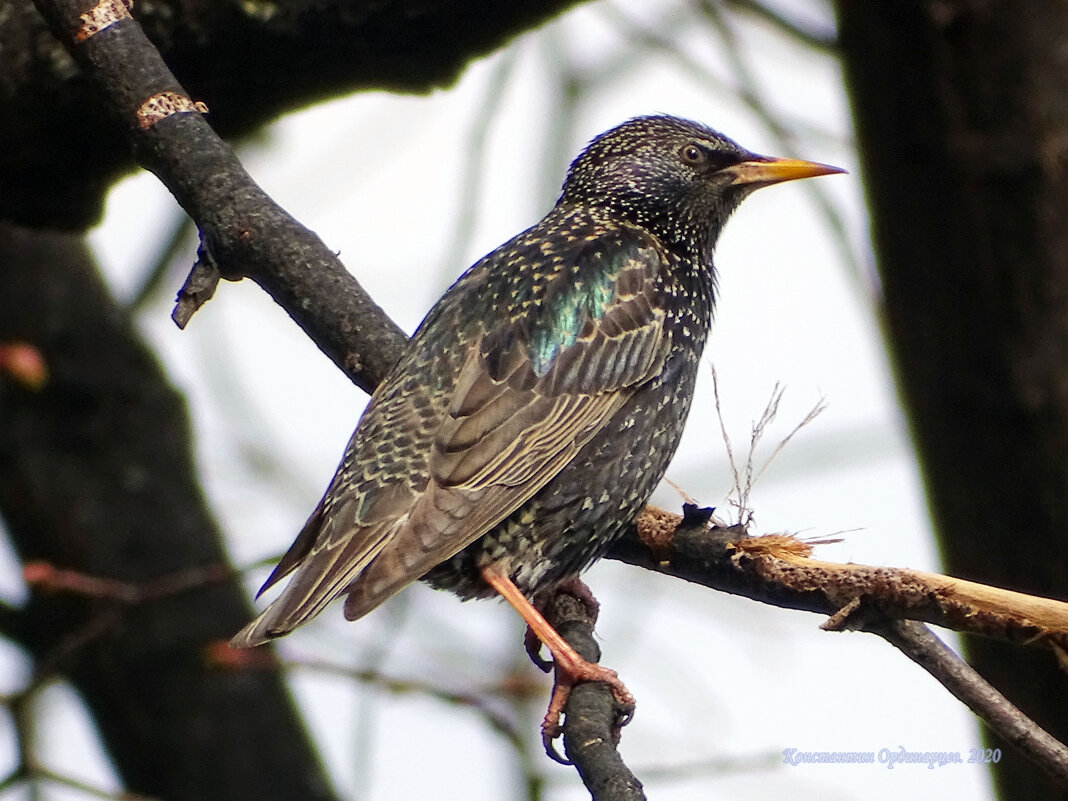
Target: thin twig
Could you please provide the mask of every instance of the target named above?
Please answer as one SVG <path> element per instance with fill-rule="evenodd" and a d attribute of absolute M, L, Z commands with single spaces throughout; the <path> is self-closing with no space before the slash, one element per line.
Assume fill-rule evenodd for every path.
<path fill-rule="evenodd" d="M 212 564 L 192 567 L 145 582 L 133 582 L 91 575 L 78 571 L 58 568 L 45 561 L 27 562 L 23 568 L 23 579 L 30 585 L 47 592 L 67 592 L 83 596 L 110 600 L 129 605 L 137 605 L 168 597 L 205 586 L 230 580 L 236 573 L 224 565 Z"/>
<path fill-rule="evenodd" d="M 362 684 L 373 686 L 393 694 L 401 695 L 417 693 L 450 705 L 473 710 L 493 730 L 499 734 L 521 755 L 527 750 L 523 735 L 512 720 L 503 715 L 490 704 L 489 698 L 495 696 L 514 695 L 518 685 L 514 682 L 487 686 L 479 692 L 457 691 L 416 679 L 403 679 L 385 675 L 375 670 L 360 669 L 325 661 L 306 659 L 288 659 L 281 662 L 284 667 L 307 670 L 346 677 Z"/>
<path fill-rule="evenodd" d="M 807 414 L 786 436 L 781 439 L 772 452 L 755 472 L 752 478 L 753 483 L 758 480 L 773 461 L 784 449 L 794 436 L 811 423 L 826 409 L 826 402 L 821 398 Z"/>
<path fill-rule="evenodd" d="M 768 428 L 777 417 L 781 401 L 786 390 L 777 382 L 760 417 L 752 426 L 749 448 L 746 457 L 744 468 L 740 469 L 735 459 L 731 439 L 727 431 L 719 394 L 718 377 L 714 365 L 712 371 L 714 402 L 715 411 L 734 482 L 728 495 L 728 502 L 738 510 L 738 521 L 748 527 L 754 519 L 750 506 L 750 497 L 755 484 L 775 458 L 779 455 L 796 434 L 815 420 L 827 407 L 821 398 L 806 415 L 776 446 L 768 457 L 756 468 L 756 451 Z M 686 501 L 693 503 L 692 498 Z"/>
<path fill-rule="evenodd" d="M 746 457 L 744 475 L 744 494 L 738 498 L 739 509 L 750 509 L 750 499 L 758 471 L 762 472 L 763 466 L 760 471 L 755 470 L 755 457 L 756 449 L 766 430 L 777 417 L 780 404 L 785 390 L 777 381 L 760 417 L 752 426 L 749 447 Z M 750 522 L 743 518 L 740 522 Z"/>
<path fill-rule="evenodd" d="M 171 225 L 171 231 L 149 267 L 142 276 L 137 288 L 126 305 L 128 310 L 136 312 L 142 309 L 161 287 L 168 273 L 168 269 L 182 249 L 192 238 L 196 228 L 188 216 L 179 211 Z"/>
<path fill-rule="evenodd" d="M 27 769 L 24 780 L 30 782 L 45 782 L 68 788 L 93 797 L 113 801 L 159 801 L 153 797 L 135 793 L 126 790 L 110 791 L 84 781 L 49 769 L 39 765 L 35 765 Z"/>
<path fill-rule="evenodd" d="M 739 509 L 741 507 L 743 497 L 747 497 L 748 493 L 743 491 L 743 484 L 737 463 L 735 459 L 731 439 L 727 431 L 719 394 L 718 373 L 713 365 L 711 369 L 715 411 L 720 425 L 720 430 L 732 475 L 733 483 L 729 495 L 734 494 L 739 500 Z"/>
<path fill-rule="evenodd" d="M 889 642 L 930 673 L 956 697 L 976 713 L 998 735 L 1021 750 L 1062 786 L 1068 786 L 1068 748 L 1053 737 L 1024 714 L 956 654 L 926 626 L 916 621 L 899 621 L 869 628 Z"/>

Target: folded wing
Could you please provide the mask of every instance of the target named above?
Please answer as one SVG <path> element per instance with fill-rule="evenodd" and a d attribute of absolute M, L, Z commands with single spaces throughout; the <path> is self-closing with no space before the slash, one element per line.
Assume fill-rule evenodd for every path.
<path fill-rule="evenodd" d="M 346 486 L 346 464 L 342 465 L 328 493 L 266 586 L 294 570 L 297 574 L 276 602 L 234 639 L 234 645 L 252 645 L 287 632 L 319 612 L 331 600 L 348 591 L 346 617 L 356 619 L 490 530 L 548 483 L 642 384 L 660 374 L 667 352 L 663 306 L 666 259 L 658 244 L 634 228 L 609 238 L 581 239 L 539 273 L 543 283 L 513 311 L 472 337 L 440 415 L 432 420 L 432 437 L 422 476 L 374 482 L 373 493 L 364 486 L 376 471 L 363 466 L 365 481 Z M 392 437 L 404 422 L 369 419 L 391 405 L 383 401 L 367 411 L 360 427 L 378 436 Z M 509 280 L 504 270 L 494 270 L 486 282 Z M 424 326 L 448 322 L 432 315 Z"/>

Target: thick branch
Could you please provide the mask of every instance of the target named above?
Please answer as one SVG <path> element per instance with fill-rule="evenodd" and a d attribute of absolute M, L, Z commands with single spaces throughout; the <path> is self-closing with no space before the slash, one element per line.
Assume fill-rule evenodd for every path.
<path fill-rule="evenodd" d="M 159 177 L 199 227 L 207 258 L 225 278 L 253 277 L 293 318 L 296 323 L 361 387 L 369 390 L 397 359 L 404 334 L 371 300 L 322 241 L 272 201 L 248 175 L 230 148 L 218 137 L 201 114 L 191 107 L 181 111 L 180 101 L 192 102 L 163 62 L 158 52 L 133 18 L 121 19 L 95 34 L 87 35 L 83 0 L 39 0 L 38 7 L 84 69 L 95 80 L 116 113 L 140 163 Z M 157 115 L 151 112 L 163 104 L 165 109 Z M 329 320 L 330 331 L 321 328 Z"/>
<path fill-rule="evenodd" d="M 391 0 L 357 3 L 346 0 L 277 0 L 245 3 L 210 0 L 138 0 L 132 10 L 183 85 L 212 108 L 215 127 L 226 137 L 249 135 L 285 112 L 327 98 L 370 88 L 424 93 L 454 82 L 469 62 L 494 50 L 516 35 L 551 18 L 577 0 L 531 0 L 503 3 L 493 0 Z M 135 166 L 110 113 L 58 43 L 50 40 L 31 0 L 4 0 L 0 17 L 0 183 L 0 219 L 14 219 L 27 224 L 82 228 L 98 218 L 107 188 L 117 176 Z M 93 0 L 85 0 L 77 13 L 87 11 Z"/>
<path fill-rule="evenodd" d="M 778 535 L 748 538 L 742 528 L 688 524 L 685 517 L 651 506 L 642 511 L 635 528 L 612 548 L 606 557 L 656 571 L 708 587 L 777 606 L 826 614 L 830 619 L 823 626 L 830 630 L 867 629 L 872 623 L 890 620 L 914 620 L 1019 644 L 1049 648 L 1058 653 L 1068 652 L 1068 603 L 910 569 L 834 563 L 810 558 L 812 547 L 792 537 Z"/>
<path fill-rule="evenodd" d="M 684 516 L 647 506 L 631 533 L 613 547 L 607 556 L 713 588 L 779 606 L 829 614 L 824 630 L 858 629 L 878 633 L 927 670 L 998 733 L 1059 782 L 1068 782 L 1068 750 L 1021 712 L 916 621 L 927 621 L 965 632 L 1049 647 L 1062 660 L 1068 640 L 1068 604 L 920 571 L 825 562 L 809 558 L 811 547 L 794 538 L 780 535 L 746 538 L 740 527 L 709 526 L 690 506 Z"/>

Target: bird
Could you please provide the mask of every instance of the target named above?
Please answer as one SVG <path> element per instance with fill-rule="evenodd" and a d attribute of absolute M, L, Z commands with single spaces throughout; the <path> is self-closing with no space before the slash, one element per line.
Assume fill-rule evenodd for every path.
<path fill-rule="evenodd" d="M 284 635 L 316 616 L 333 600 L 345 595 L 344 617 L 356 621 L 417 579 L 466 599 L 499 595 L 515 608 L 552 655 L 556 677 L 542 736 L 549 750 L 569 688 L 581 681 L 607 681 L 622 709 L 633 710 L 634 699 L 613 670 L 580 657 L 540 614 L 539 603 L 598 559 L 632 524 L 666 471 L 684 429 L 717 295 L 713 251 L 724 224 L 742 200 L 758 188 L 795 179 L 845 171 L 825 164 L 757 155 L 703 124 L 665 114 L 633 118 L 592 139 L 568 169 L 559 199 L 545 217 L 478 261 L 451 286 L 418 327 L 395 366 L 373 393 L 328 489 L 259 593 L 293 574 L 278 597 L 230 641 L 233 647 L 252 647 Z"/>

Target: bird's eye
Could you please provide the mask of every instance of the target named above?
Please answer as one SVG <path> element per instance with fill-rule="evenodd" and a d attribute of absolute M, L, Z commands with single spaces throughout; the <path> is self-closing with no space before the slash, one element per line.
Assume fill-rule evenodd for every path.
<path fill-rule="evenodd" d="M 679 151 L 679 155 L 683 163 L 696 167 L 703 166 L 707 160 L 707 155 L 705 149 L 695 143 L 691 142 L 683 146 Z"/>

